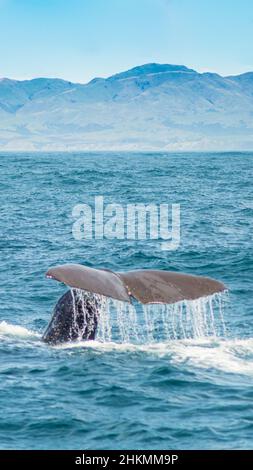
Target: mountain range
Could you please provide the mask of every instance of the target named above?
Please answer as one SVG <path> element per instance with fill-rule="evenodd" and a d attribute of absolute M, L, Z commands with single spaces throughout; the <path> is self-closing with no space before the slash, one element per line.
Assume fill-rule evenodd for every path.
<path fill-rule="evenodd" d="M 0 79 L 0 150 L 41 150 L 45 151 L 58 150 L 150 150 L 155 151 L 232 150 L 253 150 L 253 72 L 224 77 L 214 73 L 200 73 L 184 66 L 152 63 L 139 66 L 107 78 L 95 78 L 85 85 L 54 78 L 39 78 L 21 81 L 4 78 Z"/>

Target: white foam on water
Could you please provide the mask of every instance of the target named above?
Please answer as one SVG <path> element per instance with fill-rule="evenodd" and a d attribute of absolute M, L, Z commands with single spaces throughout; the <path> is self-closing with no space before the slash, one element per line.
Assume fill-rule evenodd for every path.
<path fill-rule="evenodd" d="M 192 301 L 185 301 L 170 305 L 158 304 L 143 306 L 139 304 L 137 306 L 95 295 L 94 302 L 94 307 L 99 307 L 98 329 L 95 341 L 81 341 L 81 334 L 76 341 L 56 346 L 53 348 L 70 350 L 78 348 L 93 350 L 103 353 L 107 352 L 122 353 L 143 353 L 167 359 L 169 363 L 178 366 L 220 370 L 232 373 L 253 375 L 253 338 L 245 339 L 230 339 L 226 337 L 226 329 L 223 316 L 224 306 L 227 300 L 223 293 Z M 0 324 L 0 338 L 9 336 L 27 339 L 41 338 L 41 335 L 21 326 L 11 324 L 3 320 Z M 77 293 L 82 301 L 81 292 Z"/>
<path fill-rule="evenodd" d="M 6 321 L 2 321 L 1 323 L 0 321 L 0 336 L 12 336 L 26 338 L 36 337 L 40 337 L 41 335 L 24 327 L 21 326 L 8 323 Z"/>
<path fill-rule="evenodd" d="M 67 343 L 55 347 L 55 348 L 69 350 L 81 348 L 81 349 L 94 350 L 101 353 L 114 353 L 118 354 L 135 353 L 142 353 L 151 355 L 157 357 L 167 359 L 169 364 L 186 367 L 218 370 L 229 373 L 241 374 L 253 376 L 253 338 L 245 339 L 221 339 L 217 340 L 214 336 L 204 340 L 205 339 L 192 340 L 172 340 L 168 342 L 143 344 L 123 343 L 92 341 Z"/>
<path fill-rule="evenodd" d="M 184 364 L 190 366 L 207 369 L 211 368 L 232 373 L 245 374 L 249 374 L 253 376 L 253 339 L 235 339 L 231 340 L 225 339 L 221 340 L 214 337 L 207 340 L 190 340 L 173 342 L 169 347 L 172 362 L 179 365 Z M 165 354 L 164 348 L 161 348 L 160 353 Z"/>
<path fill-rule="evenodd" d="M 206 369 L 214 369 L 232 373 L 253 375 L 253 339 L 226 339 L 226 328 L 223 314 L 225 305 L 228 299 L 226 294 L 215 294 L 207 297 L 189 301 L 184 301 L 169 305 L 165 304 L 133 305 L 99 296 L 99 300 L 101 308 L 98 320 L 98 329 L 95 341 L 80 341 L 64 344 L 56 347 L 62 349 L 73 349 L 78 348 L 93 349 L 102 353 L 108 352 L 129 353 L 135 352 L 149 354 L 159 357 L 168 358 L 168 362 L 177 366 L 183 365 Z"/>

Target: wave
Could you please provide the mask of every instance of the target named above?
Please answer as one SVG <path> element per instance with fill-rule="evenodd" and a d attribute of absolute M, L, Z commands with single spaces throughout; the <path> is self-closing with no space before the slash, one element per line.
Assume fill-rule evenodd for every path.
<path fill-rule="evenodd" d="M 184 365 L 196 368 L 209 369 L 214 369 L 229 373 L 253 375 L 253 338 L 245 339 L 219 339 L 211 337 L 207 339 L 187 340 L 172 340 L 168 342 L 143 344 L 140 345 L 129 343 L 102 342 L 96 341 L 68 343 L 54 347 L 58 349 L 74 349 L 78 348 L 89 349 L 93 349 L 102 353 L 108 352 L 125 353 L 134 353 L 138 352 L 153 355 L 162 358 L 168 358 L 168 361 L 174 365 Z"/>
<path fill-rule="evenodd" d="M 0 337 L 7 336 L 12 336 L 22 338 L 32 338 L 36 337 L 37 338 L 41 336 L 37 333 L 24 327 L 18 325 L 7 323 L 6 321 L 2 321 L 1 323 L 0 321 Z"/>
<path fill-rule="evenodd" d="M 179 366 L 183 365 L 195 368 L 208 369 L 214 369 L 229 373 L 253 375 L 253 338 L 243 339 L 234 339 L 211 337 L 206 338 L 190 339 L 176 339 L 163 342 L 154 342 L 142 344 L 136 344 L 128 342 L 119 343 L 111 341 L 82 341 L 67 343 L 55 346 L 47 346 L 55 350 L 72 350 L 81 349 L 94 350 L 101 353 L 115 353 L 119 354 L 134 353 L 138 353 L 152 355 L 156 357 L 167 359 L 172 365 Z M 0 324 L 0 339 L 11 337 L 27 340 L 36 340 L 35 347 L 41 337 L 40 334 L 24 327 L 12 324 L 2 321 Z"/>

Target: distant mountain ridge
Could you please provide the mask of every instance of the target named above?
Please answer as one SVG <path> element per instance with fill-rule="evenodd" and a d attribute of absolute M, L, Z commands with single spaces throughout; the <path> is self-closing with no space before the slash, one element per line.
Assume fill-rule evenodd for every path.
<path fill-rule="evenodd" d="M 253 146 L 253 72 L 233 76 L 223 77 L 215 73 L 199 73 L 182 65 L 160 64 L 153 63 L 141 65 L 107 78 L 95 78 L 86 84 L 74 83 L 60 79 L 46 78 L 19 81 L 6 78 L 0 79 L 0 150 L 151 150 L 155 151 L 178 150 L 251 150 Z"/>

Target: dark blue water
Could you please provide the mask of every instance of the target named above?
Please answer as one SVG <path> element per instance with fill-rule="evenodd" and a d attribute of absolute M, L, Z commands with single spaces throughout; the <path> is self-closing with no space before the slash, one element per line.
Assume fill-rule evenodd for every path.
<path fill-rule="evenodd" d="M 253 216 L 252 182 L 253 178 L 253 155 L 239 153 L 207 154 L 0 154 L 1 235 L 0 280 L 1 291 L 0 314 L 0 447 L 16 449 L 143 449 L 147 448 L 160 449 L 227 449 L 252 448 L 253 420 L 253 331 L 252 310 L 253 254 L 252 250 Z M 169 269 L 214 277 L 224 282 L 230 289 L 230 299 L 224 314 L 228 337 L 182 340 L 138 345 L 100 342 L 58 348 L 45 345 L 39 340 L 56 301 L 65 290 L 64 286 L 44 278 L 44 274 L 50 265 L 72 262 L 118 270 L 138 268 Z M 94 204 L 95 195 L 103 195 L 106 203 L 179 203 L 181 207 L 181 245 L 175 252 L 162 251 L 158 240 L 74 240 L 72 233 L 72 208 L 79 203 Z"/>

